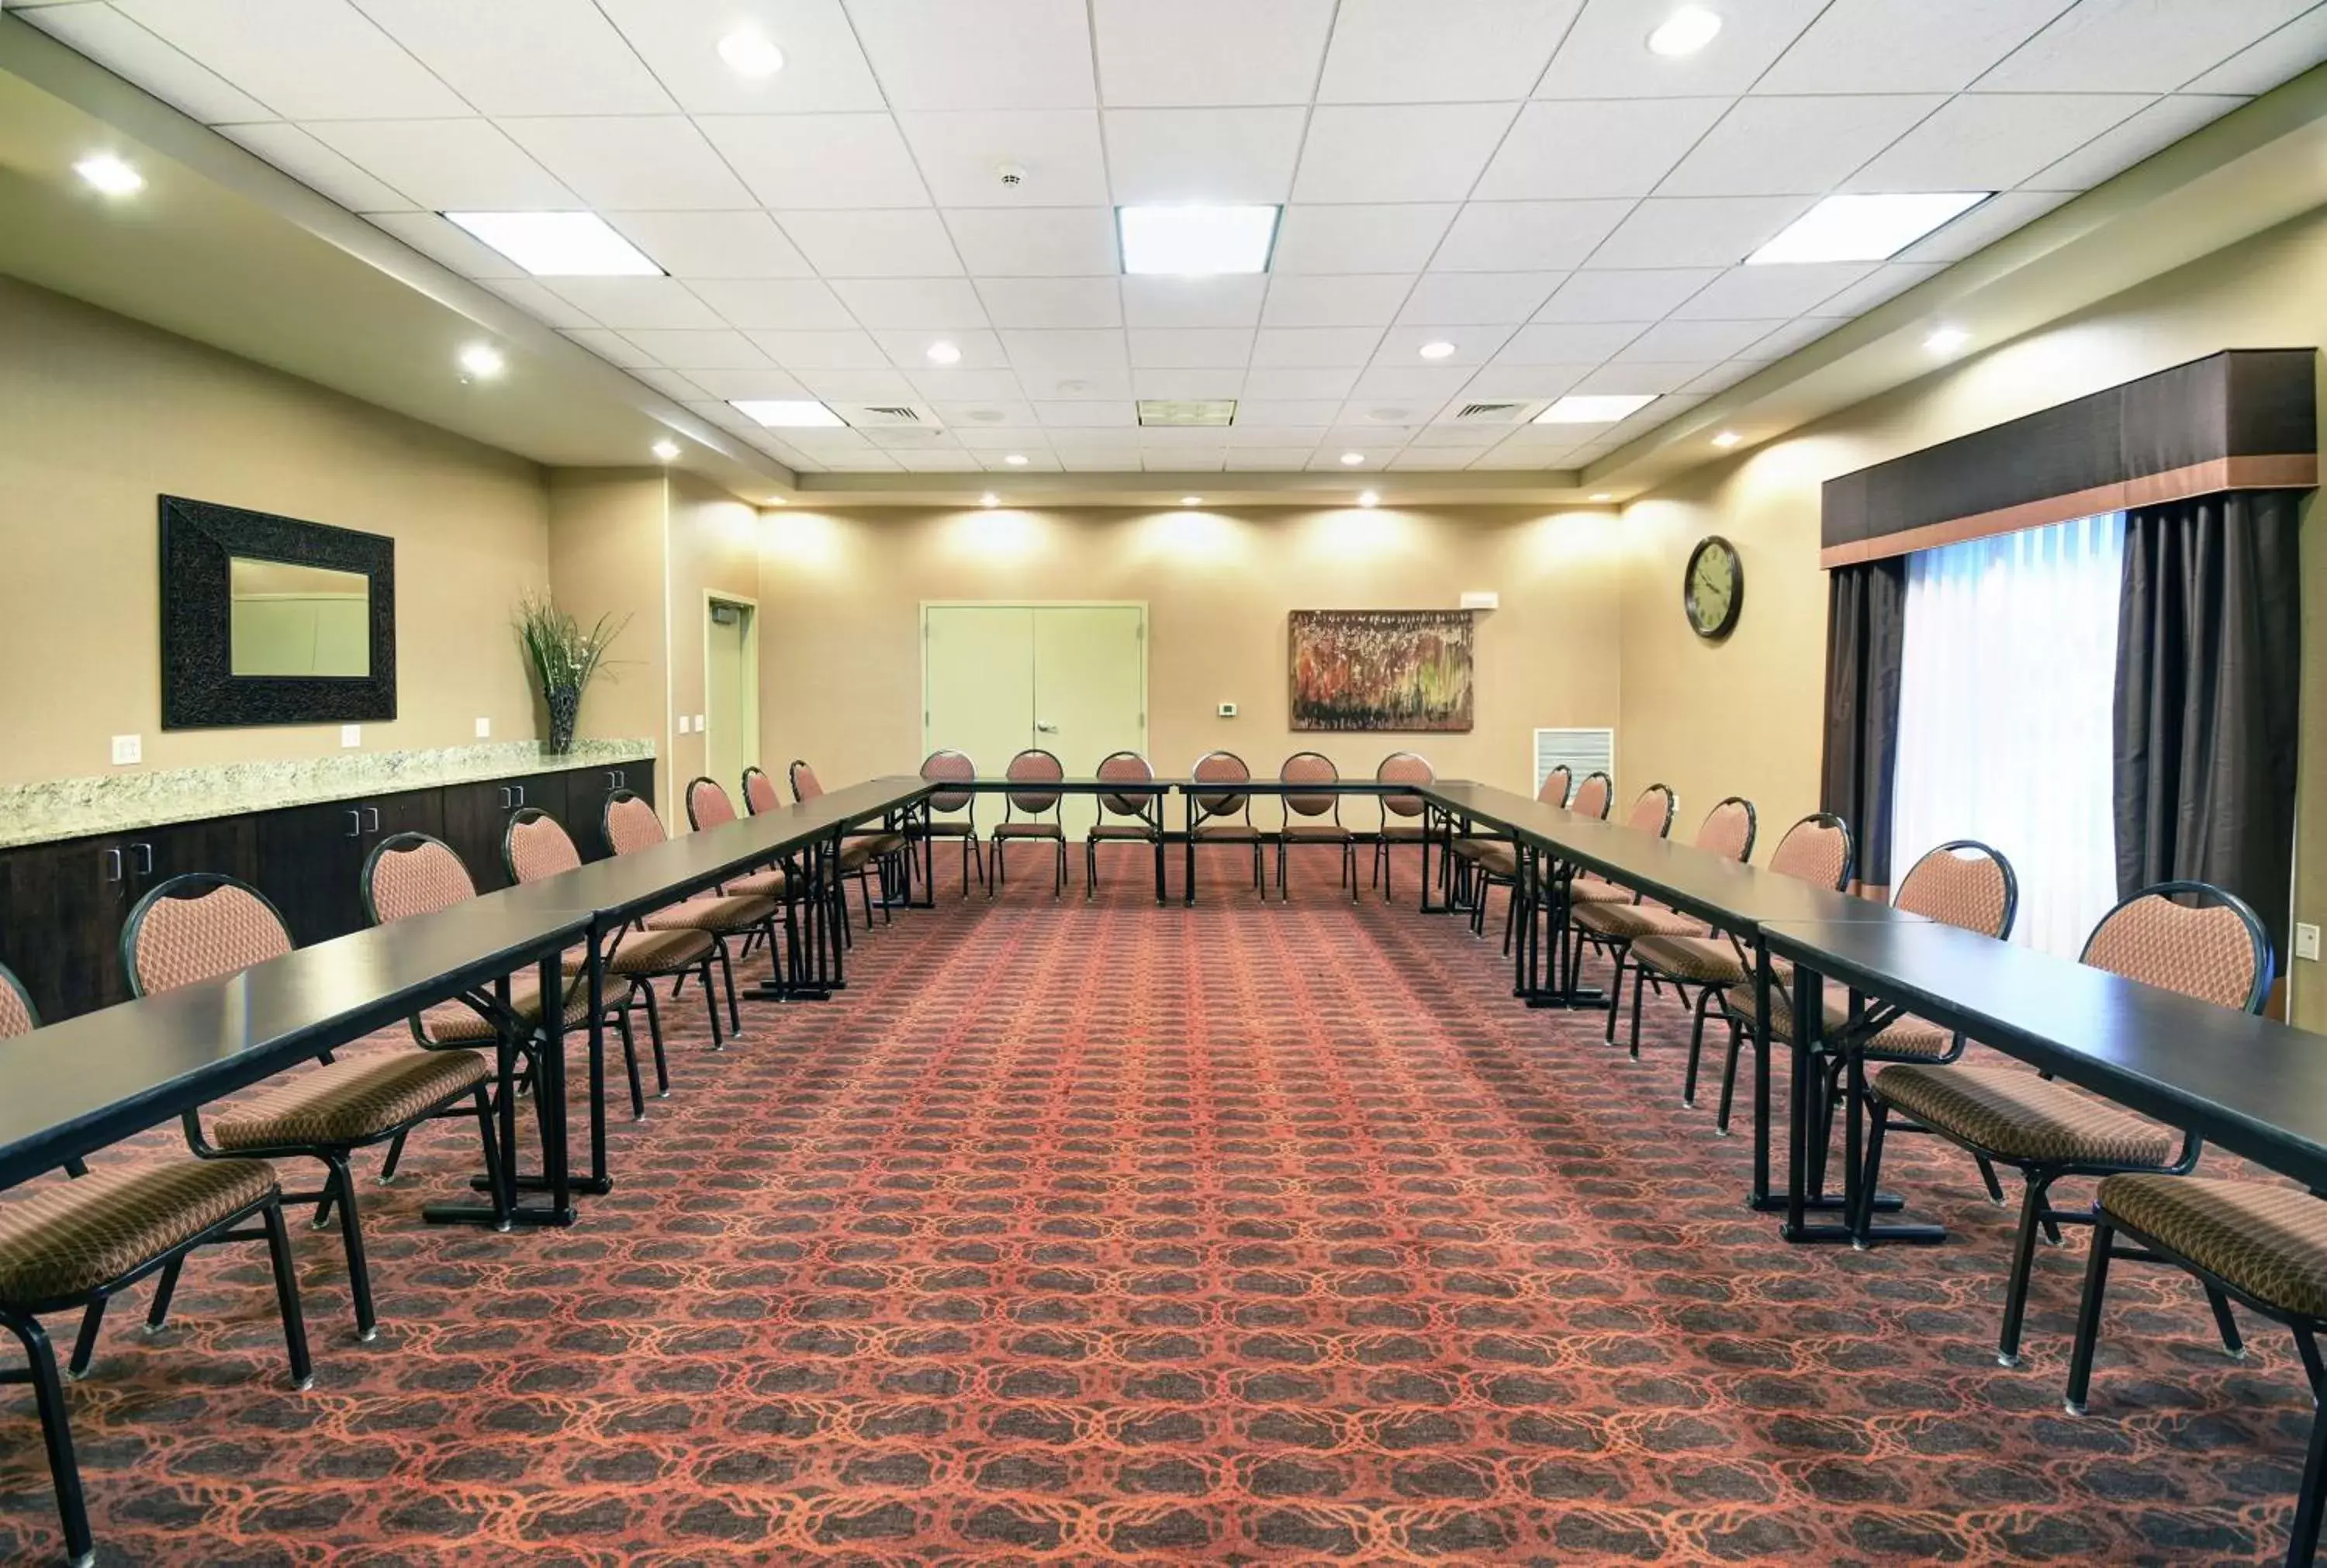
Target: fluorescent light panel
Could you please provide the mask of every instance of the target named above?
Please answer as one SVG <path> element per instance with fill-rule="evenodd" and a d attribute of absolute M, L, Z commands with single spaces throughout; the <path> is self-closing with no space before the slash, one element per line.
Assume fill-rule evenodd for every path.
<path fill-rule="evenodd" d="M 1201 275 L 1266 272 L 1281 210 L 1276 206 L 1126 206 L 1117 210 L 1123 270 L 1129 275 Z"/>
<path fill-rule="evenodd" d="M 1991 191 L 1958 192 L 1833 195 L 1824 200 L 1745 260 L 1750 265 L 1884 261 L 1989 198 Z"/>
<path fill-rule="evenodd" d="M 732 400 L 731 406 L 766 428 L 826 428 L 845 426 L 839 415 L 821 402 L 806 400 Z"/>
<path fill-rule="evenodd" d="M 1532 423 L 1539 425 L 1602 424 L 1617 422 L 1655 401 L 1657 395 L 1572 395 L 1559 398 L 1537 415 Z"/>
<path fill-rule="evenodd" d="M 593 213 L 587 212 L 444 212 L 442 216 L 537 276 L 662 275 L 662 269 Z"/>

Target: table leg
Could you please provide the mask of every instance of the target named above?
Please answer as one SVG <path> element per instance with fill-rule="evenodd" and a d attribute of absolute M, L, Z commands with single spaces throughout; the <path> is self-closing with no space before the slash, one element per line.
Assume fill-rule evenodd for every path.
<path fill-rule="evenodd" d="M 1792 1003 L 1792 1082 L 1790 1086 L 1790 1168 L 1784 1239 L 1798 1243 L 1850 1242 L 1858 1247 L 1874 1241 L 1937 1242 L 1945 1239 L 1944 1227 L 1917 1224 L 1869 1225 L 1862 1237 L 1854 1227 L 1862 1173 L 1863 1116 L 1860 1094 L 1864 1082 L 1864 1031 L 1854 1022 L 1843 1038 L 1849 1103 L 1846 1109 L 1845 1187 L 1840 1196 L 1808 1190 L 1808 1173 L 1814 1167 L 1812 1144 L 1814 1116 L 1811 1088 L 1823 1033 L 1823 976 L 1797 963 Z M 1896 1194 L 1877 1193 L 1871 1202 L 1874 1209 L 1895 1210 L 1903 1202 Z M 1811 1210 L 1841 1213 L 1840 1222 L 1811 1223 L 1807 1217 Z"/>
<path fill-rule="evenodd" d="M 1184 820 L 1185 825 L 1183 901 L 1185 907 L 1193 907 L 1197 901 L 1197 863 L 1195 833 L 1198 809 L 1194 795 L 1192 791 L 1183 797 L 1185 805 Z"/>
<path fill-rule="evenodd" d="M 576 1221 L 567 1162 L 563 1048 L 563 1009 L 546 1000 L 540 1013 L 544 1044 L 537 1069 L 534 1088 L 543 1133 L 542 1175 L 525 1179 L 517 1175 L 514 1135 L 504 1138 L 501 1157 L 512 1184 L 512 1191 L 547 1191 L 551 1199 L 547 1208 L 515 1203 L 507 1216 L 511 1226 L 568 1227 Z M 432 1224 L 496 1224 L 498 1219 L 490 1205 L 433 1203 L 423 1207 L 423 1219 Z M 538 981 L 545 1000 L 563 996 L 562 956 L 554 950 L 539 960 Z M 509 1016 L 507 977 L 495 986 L 502 1020 Z M 513 1096 L 513 1084 L 504 1084 L 504 1093 Z M 485 1176 L 473 1184 L 489 1183 L 492 1178 Z"/>
<path fill-rule="evenodd" d="M 1160 799 L 1156 804 L 1154 821 L 1154 864 L 1156 902 L 1161 908 L 1168 902 L 1166 881 L 1166 858 L 1163 821 L 1163 807 Z"/>

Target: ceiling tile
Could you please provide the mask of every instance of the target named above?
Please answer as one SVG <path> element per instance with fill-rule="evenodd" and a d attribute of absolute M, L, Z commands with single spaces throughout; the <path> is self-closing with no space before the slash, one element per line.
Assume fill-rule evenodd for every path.
<path fill-rule="evenodd" d="M 958 275 L 963 270 L 945 225 L 931 209 L 851 211 L 794 211 L 777 215 L 786 233 L 820 275 L 829 278 L 866 277 L 922 277 Z"/>
<path fill-rule="evenodd" d="M 847 0 L 846 9 L 890 105 L 898 110 L 1085 107 L 1096 105 L 1091 44 L 1083 0 Z"/>
<path fill-rule="evenodd" d="M 36 6 L 19 10 L 14 14 L 121 77 L 204 124 L 272 120 L 276 113 L 113 7 L 100 3 Z"/>
<path fill-rule="evenodd" d="M 684 110 L 691 114 L 750 114 L 879 110 L 883 100 L 838 0 L 599 0 L 599 5 Z M 785 53 L 787 68 L 765 78 L 747 78 L 729 68 L 716 52 L 719 41 L 745 22 L 753 24 Z"/>
<path fill-rule="evenodd" d="M 2141 96 L 2101 94 L 1977 94 L 1956 97 L 1864 167 L 1846 185 L 1858 191 L 2005 190 L 2015 185 L 2146 106 L 2150 99 Z"/>
<path fill-rule="evenodd" d="M 1129 364 L 1124 332 L 1113 330 L 1010 330 L 1000 334 L 1014 369 L 1031 379 L 1044 379 L 1124 370 Z"/>
<path fill-rule="evenodd" d="M 854 330 L 835 331 L 756 331 L 748 334 L 752 341 L 780 366 L 794 371 L 830 369 L 836 370 L 887 369 L 892 362 L 870 334 Z"/>
<path fill-rule="evenodd" d="M 1238 368 L 1136 368 L 1131 372 L 1134 395 L 1140 399 L 1229 399 L 1241 397 L 1245 372 Z"/>
<path fill-rule="evenodd" d="M 1258 322 L 1268 278 L 1257 275 L 1195 276 L 1132 275 L 1120 279 L 1125 321 L 1134 328 L 1251 327 Z"/>
<path fill-rule="evenodd" d="M 1713 363 L 1737 354 L 1783 323 L 1775 320 L 1670 320 L 1652 325 L 1615 354 L 1618 361 L 1646 363 L 1696 362 L 1693 375 Z"/>
<path fill-rule="evenodd" d="M 1056 454 L 1042 445 L 1028 443 L 1012 450 L 1027 460 L 1023 464 L 1011 464 L 1007 462 L 1008 453 L 997 450 L 982 455 L 980 461 L 988 471 L 1007 473 L 1046 472 L 1061 471 L 1061 465 Z"/>
<path fill-rule="evenodd" d="M 1028 396 L 1051 400 L 1099 402 L 1126 400 L 1134 397 L 1127 360 L 1122 368 L 1060 372 L 1035 372 L 1020 376 Z"/>
<path fill-rule="evenodd" d="M 1090 110 L 987 110 L 903 113 L 896 117 L 930 192 L 940 206 L 1014 208 L 1103 205 L 1110 199 L 1097 114 Z M 1000 171 L 1006 166 L 1022 171 L 1019 185 L 1005 185 Z"/>
<path fill-rule="evenodd" d="M 1080 451 L 1060 453 L 1062 469 L 1067 471 L 1089 472 L 1111 472 L 1135 470 L 1139 466 L 1140 455 L 1135 447 L 1118 450 Z"/>
<path fill-rule="evenodd" d="M 553 328 L 585 328 L 603 325 L 588 313 L 530 278 L 500 278 L 481 280 L 483 286 Z"/>
<path fill-rule="evenodd" d="M 565 277 L 544 279 L 545 285 L 608 326 L 619 329 L 722 329 L 727 324 L 685 285 L 670 278 L 616 276 L 612 277 Z"/>
<path fill-rule="evenodd" d="M 948 406 L 943 412 L 954 425 L 960 444 L 974 451 L 999 453 L 1025 452 L 1048 446 L 1048 432 L 1033 426 L 1032 410 L 1021 403 L 992 406 Z"/>
<path fill-rule="evenodd" d="M 1658 56 L 1646 47 L 1646 39 L 1670 8 L 1654 0 L 1590 0 L 1556 51 L 1536 93 L 1546 98 L 1628 98 L 1744 93 L 1826 6 L 1828 0 L 1754 0 L 1753 5 L 1719 6 L 1725 25 L 1711 43 L 1695 54 L 1680 59 Z"/>
<path fill-rule="evenodd" d="M 1257 336 L 1251 361 L 1254 367 L 1291 368 L 1360 367 L 1369 362 L 1382 332 L 1375 327 L 1348 328 L 1263 328 Z"/>
<path fill-rule="evenodd" d="M 1123 314 L 1117 278 L 1110 276 L 1047 278 L 977 278 L 975 286 L 994 326 L 1005 328 L 1093 328 L 1122 325 Z"/>
<path fill-rule="evenodd" d="M 1126 402 L 1036 404 L 1038 415 L 1052 448 L 1061 453 L 1104 448 L 1129 452 L 1135 463 L 1137 448 L 1135 404 Z M 1055 424 L 1042 411 L 1055 410 L 1061 418 L 1078 409 L 1086 416 L 1074 424 Z"/>
<path fill-rule="evenodd" d="M 1491 425 L 1453 423 L 1449 414 L 1442 412 L 1438 421 L 1416 430 L 1411 448 L 1469 449 L 1473 450 L 1495 444 L 1506 435 L 1509 427 Z"/>
<path fill-rule="evenodd" d="M 1808 313 L 1822 302 L 1875 271 L 1874 264 L 1846 263 L 1743 266 L 1729 269 L 1673 313 L 1677 318 L 1725 320 L 1782 319 Z M 1726 358 L 1725 351 L 1712 358 Z"/>
<path fill-rule="evenodd" d="M 1411 106 L 1322 107 L 1313 110 L 1294 189 L 1296 201 L 1322 202 L 1457 201 L 1469 195 L 1513 117 L 1513 107 L 1505 103 Z"/>
<path fill-rule="evenodd" d="M 2070 199 L 2068 193 L 2045 191 L 2005 191 L 1989 199 L 1899 255 L 1898 260 L 1909 262 L 1954 260 L 1967 257 Z"/>
<path fill-rule="evenodd" d="M 1388 399 L 1426 406 L 1407 410 L 1417 421 L 1437 405 L 1455 397 L 1470 380 L 1475 368 L 1428 366 L 1417 363 L 1401 366 L 1376 366 L 1362 372 L 1352 391 L 1353 401 L 1374 402 Z M 1365 417 L 1377 418 L 1378 411 L 1369 411 Z"/>
<path fill-rule="evenodd" d="M 476 210 L 573 210 L 587 205 L 500 131 L 481 118 L 341 121 L 311 122 L 306 128 L 336 152 L 424 207 L 435 211 Z"/>
<path fill-rule="evenodd" d="M 763 212 L 646 212 L 610 211 L 602 215 L 669 274 L 683 278 L 779 277 L 808 275 L 814 269 Z"/>
<path fill-rule="evenodd" d="M 2242 98 L 2214 95 L 2176 95 L 2159 100 L 2026 180 L 2025 186 L 2040 191 L 2071 192 L 2089 189 L 2161 151 L 2248 101 Z"/>
<path fill-rule="evenodd" d="M 1127 332 L 1131 362 L 1135 369 L 1243 369 L 1250 359 L 1254 332 L 1248 328 L 1134 328 Z"/>
<path fill-rule="evenodd" d="M 1388 468 L 1395 471 L 1451 471 L 1468 467 L 1477 448 L 1433 446 L 1411 443 L 1388 462 Z"/>
<path fill-rule="evenodd" d="M 859 324 L 830 286 L 817 279 L 791 280 L 698 280 L 690 289 L 732 325 L 743 329 L 802 330 L 852 330 Z"/>
<path fill-rule="evenodd" d="M 1393 320 L 1416 280 L 1410 275 L 1281 275 L 1272 277 L 1261 321 L 1267 326 L 1384 326 Z"/>
<path fill-rule="evenodd" d="M 408 211 L 369 214 L 368 220 L 416 249 L 463 275 L 475 278 L 518 278 L 528 276 L 524 268 L 476 239 L 434 212 Z"/>
<path fill-rule="evenodd" d="M 1758 340 L 1738 357 L 1743 359 L 1758 360 L 1781 359 L 1827 335 L 1847 323 L 1846 319 L 1834 316 L 1805 316 L 1779 328 L 1763 339 Z"/>
<path fill-rule="evenodd" d="M 759 204 L 694 125 L 683 117 L 631 116 L 509 119 L 500 127 L 593 207 L 603 209 L 699 210 L 752 208 Z"/>
<path fill-rule="evenodd" d="M 593 0 L 494 0 L 488 5 L 471 0 L 357 0 L 367 14 L 479 111 L 489 116 L 645 115 L 673 112 L 678 107 Z"/>
<path fill-rule="evenodd" d="M 1354 481 L 1363 475 L 1385 469 L 1401 448 L 1397 439 L 1382 440 L 1378 432 L 1375 434 L 1375 440 L 1362 444 L 1330 440 L 1312 456 L 1307 466 L 1312 471 L 1338 471 L 1349 473 Z M 1355 451 L 1365 461 L 1355 468 L 1341 462 L 1342 454 Z"/>
<path fill-rule="evenodd" d="M 258 124 L 221 126 L 220 133 L 335 203 L 360 213 L 413 210 L 416 202 L 368 173 L 299 126 L 277 122 Z M 48 15 L 49 7 L 28 14 Z"/>
<path fill-rule="evenodd" d="M 1721 117 L 1733 101 L 1725 97 L 1543 102 L 1526 105 L 1477 185 L 1478 199 L 1499 201 L 1603 198 L 1648 195 Z"/>
<path fill-rule="evenodd" d="M 1143 452 L 1141 466 L 1149 472 L 1183 473 L 1205 473 L 1220 471 L 1223 468 L 1226 453 L 1225 447 L 1214 445 L 1173 450 L 1167 453 Z"/>
<path fill-rule="evenodd" d="M 1731 198 L 1656 198 L 1641 202 L 1591 256 L 1594 267 L 1730 266 L 1740 263 L 1815 203 L 1809 197 L 1738 197 Z"/>
<path fill-rule="evenodd" d="M 1092 0 L 1096 48 L 1103 100 L 1110 107 L 1304 104 L 1311 98 L 1334 11 L 1333 0 Z"/>
<path fill-rule="evenodd" d="M 1484 325 L 1446 326 L 1397 326 L 1384 335 L 1370 363 L 1378 366 L 1414 367 L 1473 367 L 1487 362 L 1516 330 L 1512 322 Z M 1419 351 L 1424 346 L 1440 342 L 1451 343 L 1453 352 L 1425 360 Z"/>
<path fill-rule="evenodd" d="M 1708 395 L 1723 390 L 1745 379 L 1765 368 L 1762 362 L 1734 361 L 1711 369 L 1690 383 L 1687 390 L 1695 395 Z"/>
<path fill-rule="evenodd" d="M 639 368 L 630 370 L 632 376 L 653 389 L 682 402 L 707 400 L 716 396 L 691 378 L 676 371 L 659 369 Z M 703 374 L 717 375 L 723 372 L 703 372 Z"/>
<path fill-rule="evenodd" d="M 1270 269 L 1275 273 L 1319 274 L 1414 272 L 1427 264 L 1460 209 L 1455 202 L 1345 205 L 1292 205 L 1283 213 Z"/>
<path fill-rule="evenodd" d="M 1289 196 L 1309 113 L 1304 107 L 1209 108 L 1109 109 L 1105 112 L 1107 163 L 1114 200 L 1118 205 L 1199 201 L 1211 203 L 1283 203 Z"/>
<path fill-rule="evenodd" d="M 2156 0 L 2081 0 L 1977 82 L 1979 91 L 2093 93 L 2171 91 L 2312 8 L 2316 0 L 2203 0 L 2199 5 Z"/>
<path fill-rule="evenodd" d="M 1525 322 L 1541 306 L 1565 275 L 1556 272 L 1447 272 L 1425 275 L 1418 281 L 1397 318 L 1400 323 L 1428 325 L 1511 324 Z"/>
<path fill-rule="evenodd" d="M 2327 7 L 2315 7 L 2195 79 L 2183 84 L 2182 90 L 2203 93 L 2260 94 L 2327 59 Z"/>
<path fill-rule="evenodd" d="M 1946 264 L 1937 262 L 1911 264 L 1895 262 L 1883 265 L 1864 279 L 1824 302 L 1818 307 L 1821 315 L 1856 316 L 1945 271 Z"/>
<path fill-rule="evenodd" d="M 115 8 L 285 118 L 299 120 L 454 117 L 473 113 L 472 107 L 346 0 L 245 0 L 228 7 L 210 0 L 121 0 Z"/>
<path fill-rule="evenodd" d="M 1313 453 L 1313 446 L 1242 448 L 1231 445 L 1225 453 L 1224 468 L 1232 471 L 1293 471 L 1305 469 Z"/>
<path fill-rule="evenodd" d="M 1755 84 L 1754 91 L 1770 93 L 1950 93 L 1963 89 L 2061 13 L 2064 0 L 1949 0 L 1943 5 L 1926 0 L 1835 0 Z"/>
<path fill-rule="evenodd" d="M 1818 97 L 1756 97 L 1739 100 L 1656 189 L 1662 195 L 1695 196 L 1825 193 L 1947 101 L 1940 96 L 1831 95 Z"/>
<path fill-rule="evenodd" d="M 722 400 L 809 400 L 817 395 L 790 374 L 772 369 L 697 369 L 687 378 L 712 397 Z M 640 371 L 641 377 L 658 373 Z"/>
<path fill-rule="evenodd" d="M 1463 207 L 1429 266 L 1432 271 L 1512 271 L 1566 269 L 1580 266 L 1637 205 L 1631 199 L 1570 201 L 1521 202 L 1472 202 Z"/>
<path fill-rule="evenodd" d="M 765 206 L 779 210 L 921 207 L 930 200 L 895 121 L 884 114 L 818 114 L 785 116 L 706 116 L 696 123 Z"/>
<path fill-rule="evenodd" d="M 1358 368 L 1255 368 L 1247 371 L 1243 397 L 1260 404 L 1332 399 L 1337 403 L 1350 395 L 1360 372 Z"/>
<path fill-rule="evenodd" d="M 1228 430 L 1230 444 L 1291 444 L 1302 442 L 1313 445 L 1336 416 L 1343 397 L 1354 385 L 1356 372 L 1352 370 L 1335 394 L 1329 397 L 1290 399 L 1248 396 L 1238 404 L 1235 424 Z M 1249 372 L 1248 392 L 1252 377 L 1259 372 Z M 1288 440 L 1288 432 L 1301 433 Z"/>
<path fill-rule="evenodd" d="M 968 271 L 978 277 L 1110 275 L 1120 273 L 1113 211 L 1105 208 L 1023 210 L 954 209 L 945 211 L 945 220 Z"/>
<path fill-rule="evenodd" d="M 1676 309 L 1697 291 L 1724 274 L 1715 268 L 1672 268 L 1579 272 L 1572 274 L 1533 318 L 1542 322 L 1584 322 L 1656 320 Z"/>
<path fill-rule="evenodd" d="M 958 448 L 919 452 L 900 452 L 892 453 L 896 462 L 908 472 L 952 472 L 978 471 L 981 467 L 974 454 Z"/>
<path fill-rule="evenodd" d="M 1500 349 L 1493 362 L 1499 366 L 1593 366 L 1617 353 L 1644 331 L 1644 322 L 1616 323 L 1533 324 L 1521 328 Z"/>
<path fill-rule="evenodd" d="M 1323 103 L 1397 103 L 1512 100 L 1528 97 L 1580 7 L 1578 0 L 1469 0 L 1459 5 L 1415 5 L 1414 0 L 1341 0 L 1316 97 Z"/>
<path fill-rule="evenodd" d="M 867 427 L 864 432 L 869 441 L 902 463 L 908 453 L 917 454 L 935 451 L 956 453 L 967 456 L 958 441 L 947 431 L 921 426 L 883 427 Z"/>
<path fill-rule="evenodd" d="M 832 285 L 858 324 L 869 329 L 975 329 L 986 324 L 986 317 L 975 289 L 966 278 L 935 278 L 844 280 Z"/>
<path fill-rule="evenodd" d="M 1136 404 L 1130 401 L 1056 401 L 1033 404 L 1038 422 L 1045 426 L 1070 426 L 1088 433 L 1093 427 L 1131 428 L 1136 425 Z M 1105 429 L 1102 434 L 1112 436 L 1119 433 L 1118 429 Z"/>
<path fill-rule="evenodd" d="M 707 371 L 766 367 L 767 358 L 740 334 L 729 331 L 631 329 L 624 331 L 623 336 L 662 366 L 674 369 Z"/>
<path fill-rule="evenodd" d="M 918 391 L 905 376 L 896 370 L 827 369 L 799 370 L 797 379 L 817 398 L 834 403 L 896 403 L 911 401 Z"/>

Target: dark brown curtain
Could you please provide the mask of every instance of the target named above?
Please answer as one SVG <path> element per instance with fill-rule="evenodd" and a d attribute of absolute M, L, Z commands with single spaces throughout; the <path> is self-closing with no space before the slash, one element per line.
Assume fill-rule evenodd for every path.
<path fill-rule="evenodd" d="M 1829 574 L 1829 610 L 1822 807 L 1847 822 L 1856 848 L 1855 880 L 1869 890 L 1887 889 L 1890 882 L 1890 842 L 1903 650 L 1906 562 L 1902 556 L 1836 568 Z"/>
<path fill-rule="evenodd" d="M 2115 830 L 2120 894 L 2162 880 L 2190 877 L 2220 885 L 2250 903 L 2268 929 L 2283 965 L 2290 892 L 2298 740 L 2301 632 L 2297 492 L 2248 491 L 2203 497 L 2128 512 L 2122 579 L 2115 713 Z"/>

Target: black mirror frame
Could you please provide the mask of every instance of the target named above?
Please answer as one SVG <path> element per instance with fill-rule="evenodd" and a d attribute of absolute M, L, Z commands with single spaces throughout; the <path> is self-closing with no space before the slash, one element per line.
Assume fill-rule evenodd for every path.
<path fill-rule="evenodd" d="M 160 554 L 162 730 L 394 720 L 397 712 L 393 538 L 167 495 L 160 497 Z M 238 555 L 362 574 L 369 583 L 369 674 L 362 677 L 238 677 L 231 674 L 229 559 Z"/>

